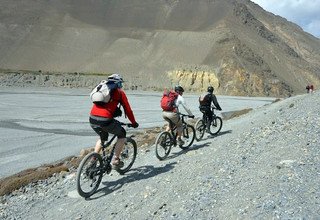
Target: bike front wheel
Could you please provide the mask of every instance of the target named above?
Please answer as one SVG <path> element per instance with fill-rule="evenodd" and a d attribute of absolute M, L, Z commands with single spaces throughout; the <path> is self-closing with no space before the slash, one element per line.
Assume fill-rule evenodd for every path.
<path fill-rule="evenodd" d="M 76 182 L 77 186 L 77 190 L 80 196 L 87 198 L 89 197 L 96 192 L 102 179 L 103 173 L 103 161 L 101 155 L 97 153 L 93 152 L 84 157 L 79 166 L 77 171 Z"/>
<path fill-rule="evenodd" d="M 127 136 L 125 145 L 120 155 L 120 159 L 124 164 L 124 166 L 116 169 L 117 172 L 122 175 L 129 171 L 131 168 L 136 158 L 137 152 L 137 145 L 134 139 L 133 139 Z"/>
<path fill-rule="evenodd" d="M 192 145 L 195 138 L 195 132 L 196 134 L 195 128 L 191 125 L 188 124 L 184 126 L 183 131 L 183 140 L 184 144 L 178 146 L 182 149 L 187 149 Z"/>
<path fill-rule="evenodd" d="M 172 144 L 172 138 L 169 132 L 165 131 L 162 131 L 158 136 L 155 143 L 156 157 L 160 160 L 164 160 L 169 154 L 171 150 Z"/>
<path fill-rule="evenodd" d="M 205 133 L 205 124 L 203 120 L 201 119 L 200 119 L 196 122 L 195 127 L 195 139 L 198 141 L 200 141 L 203 137 Z"/>
<path fill-rule="evenodd" d="M 211 135 L 215 135 L 219 133 L 222 127 L 223 121 L 222 123 L 222 118 L 218 116 L 217 116 L 214 118 L 213 119 L 210 125 L 210 133 Z"/>

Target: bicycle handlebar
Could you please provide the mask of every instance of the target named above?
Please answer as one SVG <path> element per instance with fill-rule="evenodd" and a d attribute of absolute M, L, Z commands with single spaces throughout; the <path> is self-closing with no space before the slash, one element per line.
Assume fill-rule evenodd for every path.
<path fill-rule="evenodd" d="M 187 114 L 179 113 L 178 114 L 184 117 L 188 117 L 191 118 L 193 117 Z"/>
<path fill-rule="evenodd" d="M 216 110 L 220 111 L 222 110 L 217 109 L 215 106 L 211 106 L 212 110 Z"/>
<path fill-rule="evenodd" d="M 134 126 L 130 123 L 126 123 L 120 122 L 120 124 L 128 127 L 132 127 Z"/>

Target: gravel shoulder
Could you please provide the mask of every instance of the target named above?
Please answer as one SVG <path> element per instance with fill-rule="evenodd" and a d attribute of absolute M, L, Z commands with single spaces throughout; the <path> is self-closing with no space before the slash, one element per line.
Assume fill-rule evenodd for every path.
<path fill-rule="evenodd" d="M 158 161 L 154 153 L 154 147 L 140 148 L 137 159 L 132 170 L 125 175 L 121 176 L 114 172 L 109 175 L 105 175 L 98 191 L 88 201 L 82 198 L 76 193 L 75 178 L 75 171 L 63 172 L 50 178 L 33 183 L 0 198 L 0 218 L 6 219 L 190 219 L 320 219 L 320 153 L 320 143 L 319 139 L 320 131 L 320 114 L 317 106 L 320 101 L 320 92 L 296 96 L 253 110 L 246 114 L 231 120 L 225 121 L 220 135 L 215 137 L 208 136 L 200 142 L 196 142 L 189 150 L 183 151 L 175 147 L 166 161 Z"/>

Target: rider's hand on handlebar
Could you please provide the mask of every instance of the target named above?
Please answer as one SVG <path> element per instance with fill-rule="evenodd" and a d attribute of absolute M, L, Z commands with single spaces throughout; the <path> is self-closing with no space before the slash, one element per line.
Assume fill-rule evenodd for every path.
<path fill-rule="evenodd" d="M 132 124 L 133 129 L 134 128 L 136 128 L 140 125 L 136 122 Z"/>

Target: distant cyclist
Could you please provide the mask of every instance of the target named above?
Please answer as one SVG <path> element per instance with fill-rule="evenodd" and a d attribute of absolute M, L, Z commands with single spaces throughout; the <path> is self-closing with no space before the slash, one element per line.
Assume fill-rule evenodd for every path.
<path fill-rule="evenodd" d="M 132 110 L 129 103 L 126 95 L 122 88 L 123 78 L 118 74 L 113 74 L 108 77 L 107 81 L 116 85 L 114 89 L 112 89 L 111 94 L 111 99 L 108 103 L 104 103 L 94 104 L 91 109 L 89 120 L 92 128 L 97 134 L 101 135 L 103 140 L 107 139 L 109 133 L 114 134 L 118 137 L 115 148 L 115 153 L 111 163 L 115 166 L 121 166 L 122 164 L 119 157 L 122 150 L 124 146 L 126 138 L 126 133 L 125 129 L 121 126 L 120 122 L 113 118 L 121 115 L 121 113 L 119 114 L 120 109 L 118 107 L 119 102 L 123 107 L 125 112 L 133 127 L 136 128 L 140 125 L 136 121 Z M 101 149 L 101 140 L 99 139 L 96 143 L 95 148 L 95 152 L 99 153 Z M 102 135 L 100 133 L 102 129 Z"/>
<path fill-rule="evenodd" d="M 181 139 L 183 128 L 182 119 L 180 118 L 179 111 L 179 106 L 182 106 L 189 115 L 189 117 L 194 118 L 194 116 L 189 108 L 186 103 L 185 99 L 182 97 L 184 90 L 180 85 L 176 85 L 178 86 L 175 86 L 174 93 L 176 93 L 175 98 L 173 101 L 173 108 L 169 110 L 163 110 L 163 111 L 162 115 L 165 120 L 168 121 L 169 125 L 166 130 L 170 132 L 170 125 L 171 123 L 177 127 L 177 144 L 179 145 L 183 145 L 184 143 L 185 142 Z"/>
<path fill-rule="evenodd" d="M 212 119 L 213 113 L 211 107 L 211 103 L 213 103 L 216 109 L 220 111 L 222 110 L 218 102 L 216 97 L 213 93 L 214 89 L 213 86 L 208 86 L 207 91 L 206 93 L 202 94 L 199 98 L 199 104 L 200 104 L 199 108 L 203 115 L 207 117 L 209 121 L 208 121 L 206 129 L 207 132 L 210 132 L 210 125 L 213 119 L 213 117 Z"/>

